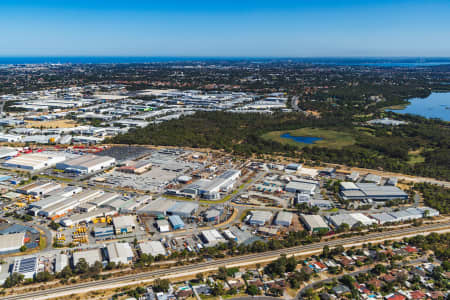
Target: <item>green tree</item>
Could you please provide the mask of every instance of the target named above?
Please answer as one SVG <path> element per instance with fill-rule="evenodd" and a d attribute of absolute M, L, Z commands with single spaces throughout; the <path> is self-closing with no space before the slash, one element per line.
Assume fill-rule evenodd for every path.
<path fill-rule="evenodd" d="M 251 296 L 255 296 L 260 294 L 260 291 L 256 285 L 249 285 L 247 288 L 247 294 L 249 294 Z"/>
<path fill-rule="evenodd" d="M 54 278 L 52 274 L 51 275 L 48 271 L 45 271 L 37 273 L 35 278 L 36 282 L 47 282 L 54 279 L 52 278 Z"/>
<path fill-rule="evenodd" d="M 52 229 L 56 231 L 57 230 L 60 228 L 60 224 L 57 223 L 53 221 L 52 220 L 48 226 Z"/>
<path fill-rule="evenodd" d="M 77 264 L 75 266 L 75 273 L 78 274 L 84 274 L 88 272 L 89 270 L 89 266 L 85 259 L 83 258 L 81 258 Z"/>
<path fill-rule="evenodd" d="M 220 282 L 216 282 L 213 287 L 212 286 L 211 292 L 213 296 L 219 296 L 224 294 L 224 288 L 222 283 Z"/>
<path fill-rule="evenodd" d="M 71 277 L 73 275 L 72 273 L 72 269 L 68 266 L 67 266 L 62 269 L 62 270 L 58 275 L 59 278 L 67 279 Z"/>
<path fill-rule="evenodd" d="M 222 266 L 218 268 L 217 278 L 222 280 L 226 280 L 228 275 L 227 270 L 225 267 Z"/>
<path fill-rule="evenodd" d="M 380 275 L 386 273 L 387 271 L 386 267 L 385 266 L 381 264 L 377 264 L 372 270 L 372 274 L 373 273 L 377 275 Z"/>
<path fill-rule="evenodd" d="M 169 289 L 170 285 L 170 281 L 166 279 L 159 279 L 159 278 L 154 281 L 153 288 L 155 292 L 167 292 Z"/>
<path fill-rule="evenodd" d="M 3 287 L 8 288 L 15 286 L 23 282 L 24 278 L 24 275 L 17 273 L 13 273 L 8 277 L 7 277 L 3 285 Z"/>
<path fill-rule="evenodd" d="M 199 282 L 203 282 L 204 278 L 204 275 L 201 273 L 197 273 L 196 276 L 196 280 Z"/>

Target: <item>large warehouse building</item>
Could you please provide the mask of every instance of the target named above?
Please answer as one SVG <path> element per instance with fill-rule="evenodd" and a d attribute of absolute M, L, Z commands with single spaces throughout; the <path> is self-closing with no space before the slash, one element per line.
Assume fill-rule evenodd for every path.
<path fill-rule="evenodd" d="M 28 195 L 41 196 L 46 195 L 56 190 L 61 188 L 61 184 L 54 182 L 37 182 L 29 184 L 17 189 L 17 192 L 20 193 Z"/>
<path fill-rule="evenodd" d="M 54 218 L 65 215 L 68 211 L 72 210 L 80 205 L 85 203 L 94 198 L 99 197 L 105 193 L 101 190 L 86 190 L 76 194 L 71 197 L 67 198 L 60 199 L 52 204 L 39 211 L 38 214 L 44 216 L 48 218 Z"/>
<path fill-rule="evenodd" d="M 172 226 L 174 230 L 182 229 L 186 226 L 179 215 L 171 215 L 173 216 L 169 216 L 169 221 Z"/>
<path fill-rule="evenodd" d="M 376 220 L 378 224 L 382 224 L 396 222 L 409 221 L 426 217 L 434 217 L 439 216 L 439 212 L 435 209 L 428 207 L 411 207 L 406 209 L 390 212 L 385 212 L 372 214 L 371 217 Z"/>
<path fill-rule="evenodd" d="M 226 242 L 226 239 L 215 229 L 209 229 L 211 230 L 206 230 L 201 232 L 201 237 L 204 242 L 209 246 L 214 246 L 220 243 Z"/>
<path fill-rule="evenodd" d="M 340 183 L 340 193 L 341 197 L 345 200 L 367 200 L 369 199 L 377 201 L 383 201 L 395 199 L 407 199 L 408 195 L 403 191 L 397 187 L 388 185 L 380 186 L 373 183 L 361 183 L 345 182 Z"/>
<path fill-rule="evenodd" d="M 215 200 L 220 198 L 220 191 L 230 191 L 241 174 L 241 171 L 232 169 L 233 170 L 228 170 L 219 176 L 212 180 L 205 179 L 201 179 L 189 185 L 180 192 L 197 196 L 197 195 L 205 199 Z"/>
<path fill-rule="evenodd" d="M 140 208 L 137 212 L 138 214 L 155 216 L 162 215 L 177 215 L 184 218 L 188 218 L 192 216 L 198 209 L 199 205 L 197 203 L 189 202 L 179 202 L 171 200 L 166 198 L 161 197 Z"/>
<path fill-rule="evenodd" d="M 328 219 L 333 226 L 336 227 L 340 227 L 343 223 L 347 224 L 351 228 L 359 224 L 362 225 L 367 226 L 376 223 L 376 221 L 360 213 L 354 213 L 350 214 L 339 214 L 328 216 Z"/>
<path fill-rule="evenodd" d="M 24 279 L 31 279 L 37 274 L 38 264 L 38 259 L 35 255 L 30 257 L 26 257 L 16 258 L 14 261 L 13 267 L 11 273 L 18 273 L 24 276 Z"/>
<path fill-rule="evenodd" d="M 164 247 L 160 241 L 145 241 L 147 242 L 140 243 L 139 246 L 140 252 L 155 257 L 159 255 L 163 255 L 164 256 L 166 255 L 166 251 Z"/>
<path fill-rule="evenodd" d="M 101 251 L 101 249 L 97 248 L 93 249 L 91 249 L 83 251 L 78 251 L 73 253 L 73 261 L 72 259 L 73 266 L 75 266 L 83 259 L 87 262 L 89 266 L 91 266 L 95 264 L 96 261 L 101 262 L 103 261 L 103 257 Z"/>
<path fill-rule="evenodd" d="M 261 226 L 269 222 L 272 217 L 272 212 L 270 211 L 255 210 L 250 212 L 251 214 L 251 216 L 248 222 L 250 225 L 254 225 Z"/>
<path fill-rule="evenodd" d="M 132 262 L 134 255 L 129 243 L 121 243 L 115 242 L 117 243 L 111 243 L 107 245 L 106 250 L 107 248 L 108 258 L 109 262 L 113 262 L 117 264 L 121 263 L 122 264 L 128 264 Z"/>
<path fill-rule="evenodd" d="M 19 232 L 21 233 L 16 233 L 10 234 L 0 235 L 0 253 L 4 253 L 8 252 L 17 251 L 24 245 L 25 236 L 25 232 Z"/>
<path fill-rule="evenodd" d="M 199 206 L 197 203 L 189 202 L 176 202 L 172 207 L 167 210 L 167 214 L 172 215 L 177 215 L 181 217 L 187 218 L 193 215 L 197 210 Z"/>
<path fill-rule="evenodd" d="M 121 167 L 117 169 L 118 171 L 126 173 L 141 174 L 145 173 L 147 171 L 152 168 L 152 163 L 149 161 L 137 161 L 139 162 L 134 162 L 127 165 Z"/>
<path fill-rule="evenodd" d="M 36 171 L 52 167 L 59 163 L 63 162 L 65 160 L 65 156 L 59 155 L 48 155 L 40 153 L 38 154 L 25 154 L 21 156 L 10 159 L 3 163 L 3 166 L 11 168 L 28 170 L 29 171 Z"/>
<path fill-rule="evenodd" d="M 138 214 L 147 215 L 157 216 L 160 215 L 166 215 L 167 210 L 174 206 L 176 202 L 172 200 L 165 198 L 161 197 L 151 202 L 137 211 Z"/>
<path fill-rule="evenodd" d="M 274 224 L 277 225 L 288 227 L 289 227 L 292 222 L 293 216 L 294 215 L 290 212 L 288 212 L 280 211 L 277 215 L 274 221 Z"/>
<path fill-rule="evenodd" d="M 318 186 L 318 182 L 317 181 L 298 178 L 290 182 L 285 186 L 285 190 L 288 192 L 295 193 L 302 193 L 312 195 L 314 194 Z"/>
<path fill-rule="evenodd" d="M 300 219 L 305 226 L 308 231 L 315 232 L 322 230 L 329 230 L 328 226 L 320 215 L 310 215 L 300 214 Z"/>
<path fill-rule="evenodd" d="M 63 189 L 59 189 L 52 192 L 51 192 L 49 196 L 44 198 L 40 200 L 29 204 L 29 208 L 35 208 L 36 212 L 40 210 L 42 210 L 50 206 L 57 204 L 78 193 L 82 192 L 82 187 L 68 186 Z"/>
<path fill-rule="evenodd" d="M 18 154 L 19 153 L 16 149 L 8 147 L 1 147 L 0 150 L 0 158 L 2 159 L 8 157 L 12 157 Z"/>
<path fill-rule="evenodd" d="M 95 172 L 112 167 L 116 162 L 115 158 L 107 156 L 100 156 L 89 154 L 87 155 L 83 155 L 79 157 L 63 162 L 56 164 L 56 168 L 68 172 L 83 174 L 89 174 Z"/>
<path fill-rule="evenodd" d="M 113 223 L 116 235 L 130 233 L 134 231 L 136 227 L 136 217 L 134 216 L 124 215 L 126 216 L 122 216 L 114 217 L 113 219 Z"/>

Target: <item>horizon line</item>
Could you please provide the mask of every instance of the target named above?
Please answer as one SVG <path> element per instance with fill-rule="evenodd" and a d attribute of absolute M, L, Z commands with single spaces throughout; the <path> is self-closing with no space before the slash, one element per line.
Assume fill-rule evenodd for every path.
<path fill-rule="evenodd" d="M 438 59 L 436 58 L 450 59 L 450 56 L 347 56 L 343 55 L 339 56 L 250 56 L 246 55 L 240 56 L 228 55 L 216 55 L 218 56 L 210 55 L 88 55 L 90 54 L 82 55 L 60 55 L 56 54 L 42 55 L 4 55 L 0 54 L 0 58 L 34 58 L 57 57 L 67 58 L 76 57 L 111 57 L 134 58 L 250 58 L 271 59 L 275 58 L 290 59 L 306 59 L 329 58 L 369 58 L 376 59 L 380 58 L 384 59 L 388 58 L 395 59 L 413 59 L 411 58 L 419 59 Z"/>

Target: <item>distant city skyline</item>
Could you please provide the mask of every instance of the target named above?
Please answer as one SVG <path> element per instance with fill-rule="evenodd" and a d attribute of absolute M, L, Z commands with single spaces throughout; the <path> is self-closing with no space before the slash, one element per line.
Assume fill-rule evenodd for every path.
<path fill-rule="evenodd" d="M 247 57 L 450 57 L 450 41 L 447 37 L 450 30 L 450 1 L 385 1 L 333 1 L 329 0 L 303 1 L 254 1 L 145 1 L 131 0 L 127 1 L 107 0 L 87 1 L 27 0 L 19 1 L 5 0 L 0 2 L 0 56 L 114 56 Z"/>

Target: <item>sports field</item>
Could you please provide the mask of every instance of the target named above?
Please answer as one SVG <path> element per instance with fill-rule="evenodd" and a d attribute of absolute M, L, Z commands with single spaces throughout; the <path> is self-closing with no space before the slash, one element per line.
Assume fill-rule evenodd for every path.
<path fill-rule="evenodd" d="M 317 146 L 338 149 L 354 144 L 355 140 L 351 133 L 345 132 L 340 132 L 332 130 L 323 129 L 315 128 L 300 128 L 302 129 L 283 131 L 275 131 L 264 134 L 261 136 L 265 139 L 276 141 L 284 144 L 288 144 L 297 146 L 301 148 L 308 146 Z M 288 133 L 292 136 L 313 137 L 323 138 L 321 140 L 317 141 L 313 144 L 300 143 L 288 138 L 283 138 L 280 136 L 286 133 Z"/>

